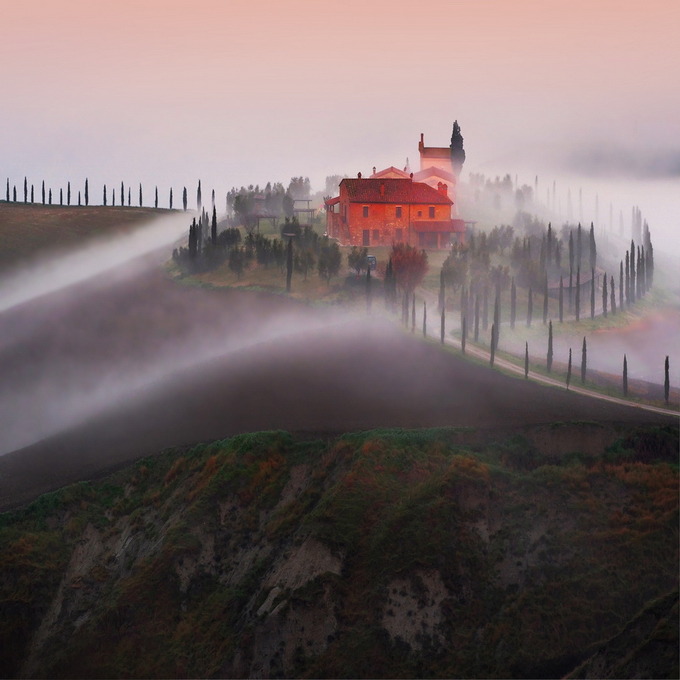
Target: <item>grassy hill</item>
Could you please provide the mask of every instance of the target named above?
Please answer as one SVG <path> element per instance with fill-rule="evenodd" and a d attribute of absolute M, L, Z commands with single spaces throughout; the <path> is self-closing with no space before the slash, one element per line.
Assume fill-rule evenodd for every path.
<path fill-rule="evenodd" d="M 677 427 L 630 427 L 614 445 L 595 451 L 554 455 L 561 428 L 554 426 L 552 435 L 543 427 L 539 435 L 483 437 L 474 429 L 380 430 L 310 441 L 280 431 L 246 435 L 146 459 L 104 480 L 67 487 L 0 518 L 0 663 L 4 676 L 53 677 L 563 677 L 591 656 L 594 642 L 617 637 L 645 605 L 677 588 L 678 558 Z M 677 663 L 653 668 L 658 677 L 676 677 Z M 677 647 L 677 627 L 669 641 Z"/>
<path fill-rule="evenodd" d="M 0 271 L 20 263 L 24 260 L 35 255 L 76 245 L 83 240 L 104 235 L 130 227 L 171 211 L 151 208 L 112 206 L 68 206 L 0 202 Z"/>

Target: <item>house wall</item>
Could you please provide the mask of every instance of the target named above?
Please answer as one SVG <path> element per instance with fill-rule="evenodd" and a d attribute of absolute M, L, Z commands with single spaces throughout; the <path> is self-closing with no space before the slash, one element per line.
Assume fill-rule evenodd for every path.
<path fill-rule="evenodd" d="M 399 241 L 397 229 L 401 229 L 401 240 L 412 245 L 417 245 L 418 236 L 414 232 L 410 234 L 409 221 L 413 223 L 426 220 L 450 220 L 450 207 L 445 204 L 424 204 L 402 205 L 402 215 L 400 219 L 396 215 L 397 204 L 371 203 L 367 204 L 351 203 L 347 202 L 350 244 L 359 246 L 390 245 L 394 242 Z M 368 216 L 364 218 L 363 211 L 364 206 L 368 206 Z M 430 217 L 429 208 L 434 207 L 434 216 Z M 368 244 L 365 239 L 364 231 L 368 231 Z"/>

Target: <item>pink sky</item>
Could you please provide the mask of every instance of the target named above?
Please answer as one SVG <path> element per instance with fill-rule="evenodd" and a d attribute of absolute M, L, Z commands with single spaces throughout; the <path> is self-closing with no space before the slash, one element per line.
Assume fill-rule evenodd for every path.
<path fill-rule="evenodd" d="M 637 154 L 680 153 L 680 3 L 676 0 L 617 1 L 607 0 L 488 0 L 412 2 L 283 0 L 279 2 L 143 0 L 108 2 L 53 0 L 30 2 L 0 0 L 0 77 L 3 89 L 0 134 L 0 175 L 55 184 L 89 176 L 92 183 L 192 186 L 198 178 L 222 192 L 234 184 L 262 183 L 304 173 L 320 189 L 327 174 L 355 172 L 416 159 L 420 131 L 431 145 L 448 145 L 453 119 L 460 121 L 468 155 L 467 170 L 548 175 L 559 172 L 566 151 L 599 144 Z"/>

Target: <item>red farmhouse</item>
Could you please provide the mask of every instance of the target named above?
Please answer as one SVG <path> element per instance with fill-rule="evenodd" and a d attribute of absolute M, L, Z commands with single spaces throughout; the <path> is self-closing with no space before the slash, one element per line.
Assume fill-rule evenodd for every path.
<path fill-rule="evenodd" d="M 362 178 L 360 174 L 357 179 L 343 179 L 340 184 L 339 196 L 326 201 L 328 235 L 339 240 L 342 244 L 362 246 L 389 245 L 400 242 L 424 248 L 448 248 L 453 237 L 463 239 L 465 228 L 464 220 L 451 219 L 452 200 L 448 196 L 446 184 L 440 183 L 437 190 L 427 184 L 413 181 L 412 176 L 407 178 Z"/>

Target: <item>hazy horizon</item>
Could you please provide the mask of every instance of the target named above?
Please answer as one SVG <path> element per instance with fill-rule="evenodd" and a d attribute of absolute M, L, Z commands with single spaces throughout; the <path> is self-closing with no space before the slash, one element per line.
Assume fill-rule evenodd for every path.
<path fill-rule="evenodd" d="M 435 1 L 425 7 L 379 0 L 369 3 L 292 0 L 264 6 L 241 0 L 188 2 L 148 0 L 95 5 L 80 0 L 28 3 L 0 0 L 0 72 L 5 90 L 0 144 L 0 178 L 20 187 L 25 176 L 38 188 L 42 180 L 56 189 L 70 180 L 76 189 L 89 177 L 91 202 L 101 202 L 101 187 L 144 186 L 147 205 L 158 185 L 160 205 L 166 205 L 170 186 L 178 203 L 182 185 L 194 192 L 199 178 L 206 194 L 214 188 L 222 196 L 231 187 L 309 176 L 315 189 L 322 189 L 325 175 L 367 173 L 374 167 L 418 165 L 417 142 L 422 131 L 429 146 L 448 146 L 454 118 L 461 124 L 467 157 L 462 179 L 470 172 L 512 175 L 531 185 L 537 174 L 546 187 L 554 181 L 565 191 L 584 187 L 584 203 L 598 197 L 606 215 L 610 201 L 628 219 L 632 204 L 640 206 L 654 233 L 668 235 L 670 248 L 680 250 L 675 234 L 680 218 L 680 200 L 673 189 L 680 180 L 680 93 L 673 83 L 672 65 L 679 62 L 680 5 L 673 0 L 584 2 L 517 0 L 513 2 Z"/>

